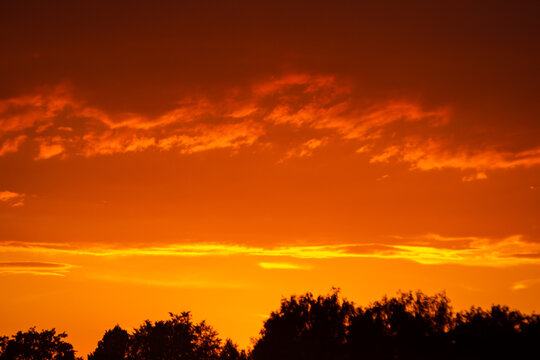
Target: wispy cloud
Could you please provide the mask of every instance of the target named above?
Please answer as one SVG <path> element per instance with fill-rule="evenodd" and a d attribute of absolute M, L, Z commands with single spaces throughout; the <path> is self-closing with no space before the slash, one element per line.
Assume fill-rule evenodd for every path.
<path fill-rule="evenodd" d="M 417 138 L 407 138 L 402 145 L 393 145 L 385 148 L 383 151 L 373 155 L 370 161 L 374 163 L 379 162 L 388 162 L 391 160 L 396 160 L 410 163 L 412 168 L 426 171 L 430 170 L 447 168 L 468 171 L 475 171 L 476 173 L 463 177 L 463 181 L 481 180 L 487 178 L 486 171 L 490 170 L 509 169 L 519 167 L 529 167 L 540 165 L 540 147 L 513 153 L 514 152 L 503 151 L 492 149 L 475 149 L 465 148 L 457 149 L 441 140 L 437 141 L 432 139 L 425 140 L 421 140 Z"/>
<path fill-rule="evenodd" d="M 265 269 L 289 270 L 307 270 L 311 269 L 311 267 L 306 265 L 302 265 L 283 262 L 261 262 L 257 265 Z"/>
<path fill-rule="evenodd" d="M 0 202 L 6 203 L 10 206 L 15 207 L 23 206 L 24 204 L 25 194 L 22 194 L 10 191 L 4 190 L 5 191 L 0 191 Z"/>
<path fill-rule="evenodd" d="M 0 102 L 0 122 L 2 133 L 8 136 L 0 156 L 9 152 L 15 152 L 23 139 L 21 131 L 32 132 L 39 145 L 39 153 L 35 158 L 41 160 L 50 158 L 60 154 L 93 156 L 126 152 L 142 151 L 152 148 L 167 150 L 178 148 L 185 153 L 252 145 L 274 125 L 287 124 L 334 132 L 336 136 L 348 139 L 365 139 L 378 136 L 373 132 L 395 121 L 416 121 L 436 118 L 438 123 L 447 116 L 444 110 L 426 111 L 414 103 L 390 101 L 362 107 L 352 106 L 350 89 L 337 81 L 335 77 L 303 74 L 292 74 L 254 85 L 251 92 L 246 95 L 211 101 L 203 97 L 181 99 L 178 107 L 152 118 L 141 114 L 129 113 L 113 114 L 89 105 L 73 96 L 68 86 L 61 85 L 30 95 L 13 98 Z M 308 156 L 314 149 L 322 145 L 322 140 L 312 138 L 292 146 L 289 155 Z"/>
<path fill-rule="evenodd" d="M 49 276 L 63 276 L 74 266 L 67 264 L 47 262 L 39 262 L 21 261 L 19 262 L 0 262 L 0 273 L 18 274 L 44 275 Z"/>
<path fill-rule="evenodd" d="M 42 142 L 39 143 L 39 153 L 35 159 L 39 160 L 40 159 L 48 159 L 56 156 L 62 154 L 65 150 L 62 144 L 62 137 L 57 136 L 46 139 L 35 139 Z"/>
<path fill-rule="evenodd" d="M 536 286 L 540 284 L 540 278 L 533 278 L 535 279 L 530 279 L 522 280 L 514 282 L 511 288 L 513 290 L 522 290 L 530 288 Z"/>
<path fill-rule="evenodd" d="M 318 148 L 324 145 L 324 144 L 327 139 L 324 138 L 322 139 L 313 138 L 288 151 L 285 157 L 281 160 L 282 162 L 290 158 L 295 157 L 301 158 L 306 157 L 312 156 L 313 152 Z"/>
<path fill-rule="evenodd" d="M 25 135 L 17 135 L 16 137 L 10 138 L 7 139 L 0 144 L 0 156 L 3 156 L 10 153 L 14 153 L 18 151 L 21 144 L 26 140 L 27 136 Z"/>
<path fill-rule="evenodd" d="M 524 168 L 540 165 L 540 148 L 536 147 L 516 151 L 502 150 L 496 142 L 481 148 L 452 141 L 445 127 L 452 122 L 452 109 L 448 106 L 428 107 L 410 99 L 381 99 L 368 101 L 355 95 L 354 88 L 330 75 L 289 74 L 260 82 L 217 99 L 203 96 L 180 99 L 174 108 L 154 116 L 136 113 L 114 113 L 89 104 L 75 96 L 69 86 L 61 85 L 31 94 L 0 101 L 0 156 L 17 152 L 23 142 L 38 144 L 38 152 L 33 158 L 41 161 L 55 157 L 111 155 L 121 153 L 148 151 L 178 151 L 184 154 L 220 149 L 236 151 L 244 147 L 259 145 L 262 150 L 281 151 L 275 156 L 282 161 L 295 157 L 305 158 L 331 144 L 346 141 L 357 147 L 358 153 L 367 154 L 372 164 L 402 162 L 410 164 L 412 170 L 458 169 L 465 173 L 460 178 L 465 182 L 487 179 L 490 171 L 503 169 Z"/>
<path fill-rule="evenodd" d="M 501 239 L 493 239 L 476 237 L 450 238 L 431 234 L 412 238 L 390 237 L 386 243 L 333 244 L 329 245 L 305 246 L 257 247 L 243 245 L 199 243 L 181 244 L 170 244 L 161 246 L 139 247 L 76 246 L 52 244 L 6 242 L 0 243 L 0 253 L 31 253 L 35 254 L 110 257 L 162 256 L 175 257 L 209 257 L 242 256 L 307 259 L 319 260 L 345 258 L 369 258 L 410 260 L 422 264 L 455 264 L 469 266 L 507 266 L 525 264 L 540 264 L 540 243 L 527 241 L 520 234 Z M 280 264 L 295 265 L 286 261 L 263 261 L 259 266 L 276 269 Z"/>

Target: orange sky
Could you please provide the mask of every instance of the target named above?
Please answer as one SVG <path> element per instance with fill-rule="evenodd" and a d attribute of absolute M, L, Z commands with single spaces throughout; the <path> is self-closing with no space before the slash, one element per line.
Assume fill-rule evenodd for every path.
<path fill-rule="evenodd" d="M 540 311 L 540 101 L 540 7 L 537 1 L 499 2 L 325 2 L 321 1 L 271 2 L 160 1 L 155 3 L 88 1 L 4 2 L 0 5 L 0 287 L 0 335 L 31 327 L 64 329 L 81 355 L 93 350 L 104 332 L 117 323 L 129 329 L 147 320 L 165 319 L 169 312 L 193 311 L 196 320 L 205 319 L 221 333 L 246 347 L 283 296 L 305 292 L 326 293 L 334 286 L 341 287 L 345 296 L 361 305 L 400 290 L 446 291 L 457 309 L 500 302 L 527 312 Z"/>

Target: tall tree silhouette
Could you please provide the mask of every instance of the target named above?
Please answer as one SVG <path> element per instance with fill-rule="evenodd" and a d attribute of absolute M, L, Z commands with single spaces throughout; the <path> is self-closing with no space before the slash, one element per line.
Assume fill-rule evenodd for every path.
<path fill-rule="evenodd" d="M 3 337 L 1 343 L 1 347 L 2 351 L 0 355 L 0 360 L 71 360 L 80 359 L 75 357 L 75 352 L 70 344 L 63 340 L 68 336 L 64 333 L 57 334 L 55 329 L 38 331 L 34 328 L 31 328 L 25 332 L 20 331 L 10 339 Z"/>

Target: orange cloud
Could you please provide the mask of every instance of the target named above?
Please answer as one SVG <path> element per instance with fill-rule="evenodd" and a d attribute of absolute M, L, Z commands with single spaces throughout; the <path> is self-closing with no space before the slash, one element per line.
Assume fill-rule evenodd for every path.
<path fill-rule="evenodd" d="M 0 119 L 3 131 L 14 133 L 30 129 L 36 134 L 47 133 L 46 137 L 37 138 L 40 150 L 35 159 L 46 159 L 58 155 L 83 154 L 87 156 L 146 150 L 154 146 L 166 150 L 176 147 L 187 153 L 219 148 L 236 148 L 242 145 L 251 145 L 273 125 L 284 124 L 304 125 L 316 129 L 336 131 L 339 137 L 350 139 L 366 137 L 370 130 L 395 121 L 405 120 L 410 121 L 427 117 L 442 116 L 439 112 L 427 112 L 412 104 L 392 102 L 373 106 L 367 109 L 357 109 L 351 105 L 349 89 L 341 85 L 332 76 L 315 76 L 304 74 L 292 74 L 253 86 L 253 92 L 244 97 L 230 98 L 211 102 L 203 97 L 181 100 L 178 107 L 154 118 L 132 113 L 112 114 L 74 99 L 66 86 L 60 86 L 47 92 L 5 100 L 0 105 Z M 308 143 L 298 145 L 304 148 L 299 150 L 300 157 L 306 155 L 314 148 L 322 144 L 316 139 Z M 0 155 L 10 151 L 16 151 L 23 138 L 19 136 L 17 145 L 13 140 L 5 145 L 5 150 Z"/>
<path fill-rule="evenodd" d="M 314 93 L 323 89 L 332 89 L 332 91 L 337 91 L 335 77 L 331 76 L 314 75 L 306 74 L 289 74 L 284 76 L 279 77 L 256 84 L 253 88 L 255 94 L 260 95 L 272 95 L 283 92 L 283 91 L 295 86 L 299 86 L 303 87 L 303 92 L 308 93 Z"/>
<path fill-rule="evenodd" d="M 39 145 L 39 153 L 35 159 L 37 160 L 44 159 L 48 159 L 61 154 L 65 151 L 64 147 L 62 144 L 62 138 L 58 137 L 47 139 L 40 139 L 41 143 Z"/>
<path fill-rule="evenodd" d="M 50 123 L 52 119 L 68 108 L 76 105 L 68 93 L 68 88 L 64 85 L 60 85 L 52 89 L 47 89 L 37 94 L 21 96 L 5 100 L 0 101 L 0 135 L 4 133 L 20 131 L 37 126 L 38 129 Z"/>
<path fill-rule="evenodd" d="M 190 153 L 215 149 L 221 149 L 226 148 L 235 149 L 244 145 L 252 145 L 264 132 L 262 128 L 255 123 L 249 122 L 242 122 L 230 124 L 198 127 L 193 135 L 177 135 L 161 139 L 158 144 L 159 148 L 167 150 L 173 147 L 179 147 L 183 153 Z"/>
<path fill-rule="evenodd" d="M 326 138 L 321 139 L 313 138 L 299 145 L 299 146 L 288 151 L 285 157 L 280 161 L 282 162 L 290 158 L 295 157 L 299 157 L 299 158 L 312 156 L 314 150 L 324 145 L 327 140 Z"/>
<path fill-rule="evenodd" d="M 478 173 L 471 175 L 463 176 L 462 179 L 463 182 L 469 182 L 477 180 L 483 180 L 487 179 L 487 176 L 485 172 L 478 172 Z"/>
<path fill-rule="evenodd" d="M 463 181 L 468 181 L 486 179 L 485 170 L 509 169 L 519 167 L 529 167 L 540 165 L 540 148 L 535 148 L 515 153 L 510 152 L 498 151 L 489 149 L 483 150 L 474 149 L 452 150 L 450 146 L 441 141 L 429 140 L 425 141 L 421 141 L 417 139 L 408 139 L 404 145 L 387 147 L 382 152 L 371 157 L 370 162 L 387 162 L 393 158 L 400 161 L 410 163 L 413 169 L 428 170 L 449 168 L 463 170 L 473 170 L 478 172 L 474 175 L 463 177 Z"/>
<path fill-rule="evenodd" d="M 261 148 L 283 151 L 275 156 L 283 161 L 293 157 L 307 157 L 313 155 L 314 150 L 333 143 L 346 141 L 356 145 L 357 152 L 370 155 L 370 163 L 386 163 L 397 161 L 411 164 L 411 169 L 425 170 L 444 169 L 458 169 L 468 173 L 460 177 L 465 182 L 486 179 L 490 170 L 540 166 L 540 147 L 517 152 L 499 151 L 495 143 L 490 148 L 476 149 L 463 145 L 457 146 L 442 135 L 445 125 L 451 121 L 451 109 L 447 107 L 425 108 L 418 103 L 404 99 L 369 102 L 355 97 L 353 89 L 331 76 L 303 74 L 290 74 L 253 85 L 250 90 L 235 92 L 221 99 L 211 101 L 203 96 L 181 99 L 176 107 L 160 115 L 152 117 L 135 113 L 110 113 L 76 99 L 65 85 L 36 94 L 0 101 L 0 135 L 5 134 L 6 138 L 0 145 L 0 156 L 17 151 L 23 141 L 38 143 L 39 152 L 34 159 L 44 160 L 60 155 L 64 157 L 76 155 L 93 156 L 152 150 L 167 151 L 176 150 L 185 154 L 216 149 L 227 149 L 236 151 L 242 147 L 260 144 Z M 283 138 L 290 139 L 283 150 Z M 300 130 L 309 137 L 296 135 Z M 436 130 L 439 136 L 431 136 Z M 285 132 L 287 136 L 276 135 Z"/>
<path fill-rule="evenodd" d="M 24 201 L 25 195 L 23 194 L 18 193 L 9 191 L 0 191 L 0 202 L 3 202 L 8 204 L 13 207 L 17 207 L 22 206 L 24 205 Z"/>
<path fill-rule="evenodd" d="M 27 136 L 23 135 L 20 135 L 15 137 L 7 139 L 0 145 L 0 156 L 3 156 L 9 153 L 13 153 L 18 151 L 21 144 L 26 140 Z"/>
<path fill-rule="evenodd" d="M 127 132 L 116 132 L 109 130 L 102 133 L 92 133 L 84 135 L 83 138 L 84 144 L 81 153 L 86 156 L 107 155 L 118 153 L 122 153 L 140 151 L 146 150 L 148 148 L 156 145 L 156 140 L 152 137 L 145 137 Z"/>

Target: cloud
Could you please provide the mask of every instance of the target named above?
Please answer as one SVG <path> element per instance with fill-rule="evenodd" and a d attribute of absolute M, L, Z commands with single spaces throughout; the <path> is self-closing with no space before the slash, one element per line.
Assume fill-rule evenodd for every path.
<path fill-rule="evenodd" d="M 268 134 L 271 127 L 286 124 L 333 132 L 335 136 L 347 139 L 366 139 L 377 136 L 372 130 L 397 121 L 416 121 L 421 119 L 446 116 L 442 111 L 425 111 L 415 104 L 395 101 L 380 103 L 363 108 L 351 104 L 350 89 L 337 81 L 334 77 L 304 74 L 290 74 L 254 85 L 248 94 L 231 96 L 211 101 L 203 97 L 182 99 L 176 108 L 154 117 L 133 113 L 110 113 L 74 98 L 68 86 L 61 85 L 30 95 L 13 98 L 0 102 L 0 122 L 3 126 L 3 132 L 9 137 L 5 142 L 5 150 L 0 155 L 18 150 L 18 144 L 28 137 L 39 144 L 39 152 L 35 159 L 43 160 L 62 154 L 63 156 L 76 155 L 92 156 L 141 151 L 149 149 L 168 150 L 179 149 L 183 154 L 216 149 L 237 149 L 242 146 L 252 145 L 264 135 Z M 312 138 L 292 146 L 287 156 L 309 156 L 315 148 L 325 145 L 321 138 Z M 265 141 L 280 141 L 267 137 Z M 22 135 L 21 130 L 33 135 Z"/>
<path fill-rule="evenodd" d="M 370 160 L 373 163 L 388 162 L 393 159 L 411 164 L 412 169 L 416 169 L 425 171 L 437 169 L 456 169 L 465 171 L 470 170 L 476 171 L 475 175 L 464 176 L 462 181 L 469 181 L 485 179 L 487 178 L 485 171 L 491 170 L 508 169 L 519 167 L 529 167 L 540 165 L 540 147 L 517 152 L 500 151 L 492 149 L 471 149 L 467 148 L 454 150 L 452 146 L 442 141 L 437 141 L 432 139 L 426 140 L 421 140 L 417 138 L 408 138 L 403 145 L 394 145 L 386 148 L 381 152 L 372 156 Z"/>
<path fill-rule="evenodd" d="M 0 157 L 5 155 L 9 153 L 14 153 L 18 151 L 21 144 L 26 140 L 27 136 L 25 135 L 18 135 L 17 137 L 11 138 L 6 139 L 5 141 L 0 144 Z"/>
<path fill-rule="evenodd" d="M 124 132 L 105 131 L 101 133 L 91 133 L 83 136 L 84 145 L 81 150 L 81 152 L 84 156 L 109 155 L 117 153 L 123 153 L 143 151 L 156 145 L 156 139 L 152 137 L 146 137 Z"/>
<path fill-rule="evenodd" d="M 10 206 L 15 207 L 23 206 L 24 204 L 25 194 L 22 194 L 10 191 L 4 190 L 6 191 L 0 191 L 0 202 L 6 203 Z"/>
<path fill-rule="evenodd" d="M 469 182 L 477 180 L 483 180 L 487 179 L 487 176 L 485 172 L 478 172 L 478 173 L 471 175 L 463 176 L 462 179 L 463 182 Z"/>
<path fill-rule="evenodd" d="M 424 122 L 431 126 L 439 126 L 449 121 L 450 112 L 449 108 L 426 109 L 413 101 L 391 99 L 367 102 L 354 96 L 352 89 L 330 76 L 323 77 L 297 74 L 284 77 L 262 85 L 264 91 L 260 91 L 272 106 L 268 108 L 264 119 L 271 123 L 281 125 L 285 124 L 333 132 L 335 137 L 350 140 L 374 140 L 380 138 L 383 130 L 393 124 L 407 122 Z"/>
<path fill-rule="evenodd" d="M 7 133 L 20 131 L 35 127 L 38 129 L 42 129 L 52 122 L 52 120 L 62 112 L 75 105 L 68 88 L 64 83 L 53 88 L 45 88 L 35 94 L 25 95 L 4 100 L 0 100 L 0 135 Z"/>
<path fill-rule="evenodd" d="M 314 150 L 324 145 L 326 138 L 321 139 L 313 138 L 288 151 L 284 158 L 281 160 L 282 162 L 290 158 L 295 157 L 301 158 L 305 157 L 309 157 L 313 155 Z"/>
<path fill-rule="evenodd" d="M 258 265 L 263 268 L 266 269 L 290 270 L 307 270 L 311 268 L 311 267 L 303 265 L 300 265 L 282 262 L 260 262 Z"/>
<path fill-rule="evenodd" d="M 536 286 L 540 283 L 540 278 L 536 278 L 534 279 L 530 279 L 522 280 L 514 282 L 511 288 L 513 290 L 522 290 L 530 288 Z"/>
<path fill-rule="evenodd" d="M 259 247 L 225 244 L 207 243 L 171 244 L 161 246 L 141 247 L 118 247 L 86 246 L 82 247 L 54 244 L 5 242 L 0 244 L 0 253 L 9 253 L 13 254 L 24 253 L 58 255 L 109 257 L 158 256 L 179 257 L 206 257 L 245 256 L 320 260 L 346 258 L 368 258 L 408 260 L 427 265 L 444 264 L 453 264 L 469 266 L 488 266 L 495 267 L 525 264 L 540 264 L 540 243 L 527 241 L 520 235 L 516 235 L 501 239 L 494 239 L 474 237 L 453 238 L 429 234 L 422 236 L 408 238 L 402 237 L 392 237 L 385 243 L 335 244 L 303 246 Z M 264 262 L 268 264 L 283 263 L 279 262 Z"/>
<path fill-rule="evenodd" d="M 20 262 L 0 262 L 0 273 L 17 274 L 47 275 L 48 276 L 64 276 L 73 266 L 68 264 L 45 262 L 38 262 L 22 261 Z"/>
<path fill-rule="evenodd" d="M 536 147 L 514 151 L 502 150 L 496 141 L 481 148 L 475 145 L 456 142 L 448 125 L 452 123 L 452 110 L 450 106 L 428 107 L 420 102 L 405 98 L 369 100 L 358 96 L 352 86 L 333 76 L 303 73 L 286 75 L 262 81 L 211 100 L 203 95 L 182 98 L 169 110 L 154 116 L 130 112 L 116 113 L 93 106 L 74 96 L 71 88 L 65 85 L 41 89 L 35 93 L 0 101 L 0 156 L 18 151 L 22 142 L 35 143 L 39 149 L 35 159 L 44 160 L 56 157 L 109 155 L 147 151 L 176 151 L 187 154 L 218 149 L 236 151 L 244 147 L 259 145 L 259 150 L 280 152 L 275 155 L 281 161 L 312 156 L 316 150 L 334 144 L 346 142 L 351 143 L 359 154 L 367 155 L 371 164 L 400 162 L 410 164 L 410 170 L 457 169 L 465 173 L 460 176 L 463 182 L 487 179 L 489 171 L 518 168 L 526 168 L 540 165 L 540 148 Z"/>
<path fill-rule="evenodd" d="M 255 123 L 246 122 L 236 123 L 209 127 L 207 126 L 196 129 L 194 134 L 188 135 L 177 135 L 165 138 L 159 141 L 158 147 L 166 150 L 172 147 L 179 147 L 183 153 L 190 153 L 210 150 L 215 149 L 222 149 L 227 148 L 232 149 L 236 149 L 242 146 L 252 145 L 263 133 L 263 129 Z"/>
<path fill-rule="evenodd" d="M 0 156 L 17 151 L 21 142 L 28 138 L 38 144 L 39 151 L 34 159 L 43 160 L 60 155 L 64 157 L 73 155 L 94 156 L 143 151 L 153 149 L 164 151 L 177 149 L 184 153 L 191 153 L 216 149 L 237 149 L 242 146 L 250 146 L 264 133 L 264 129 L 249 117 L 258 110 L 253 105 L 231 101 L 224 101 L 211 103 L 204 98 L 181 100 L 178 107 L 154 118 L 132 113 L 112 114 L 74 99 L 65 87 L 60 87 L 48 94 L 40 94 L 10 99 L 0 103 L 0 124 L 4 124 L 4 130 L 7 138 L 0 146 Z M 22 131 L 31 132 L 32 136 L 19 134 Z"/>
<path fill-rule="evenodd" d="M 48 159 L 64 153 L 65 149 L 61 142 L 62 140 L 59 136 L 48 139 L 44 139 L 39 141 L 44 141 L 39 144 L 39 153 L 36 157 L 35 160 Z"/>

